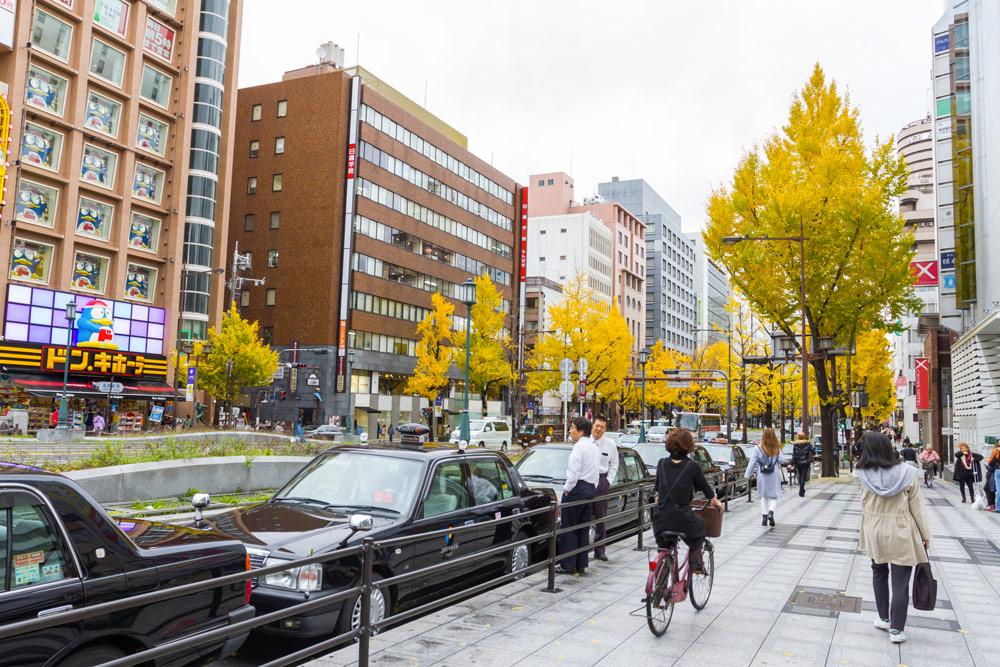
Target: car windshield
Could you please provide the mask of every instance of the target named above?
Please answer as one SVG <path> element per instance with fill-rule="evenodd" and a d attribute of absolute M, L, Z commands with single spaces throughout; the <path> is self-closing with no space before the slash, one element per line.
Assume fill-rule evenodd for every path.
<path fill-rule="evenodd" d="M 731 447 L 727 446 L 706 444 L 704 447 L 709 453 L 714 461 L 720 461 L 730 463 L 733 461 L 733 451 Z"/>
<path fill-rule="evenodd" d="M 416 460 L 349 451 L 329 453 L 314 459 L 274 496 L 273 501 L 310 503 L 345 511 L 360 509 L 367 511 L 383 511 L 393 514 L 405 514 L 412 505 L 422 477 L 423 462 Z"/>
<path fill-rule="evenodd" d="M 794 444 L 787 444 L 782 447 L 782 452 L 785 457 L 791 457 L 793 453 L 794 448 Z"/>
<path fill-rule="evenodd" d="M 565 480 L 569 456 L 572 450 L 568 448 L 552 448 L 548 449 L 531 449 L 517 464 L 517 469 L 521 476 L 530 481 Z"/>
<path fill-rule="evenodd" d="M 484 421 L 480 420 L 473 420 L 469 422 L 469 428 L 470 432 L 481 431 L 484 426 Z"/>
<path fill-rule="evenodd" d="M 644 463 L 648 466 L 656 467 L 659 460 L 669 455 L 663 443 L 637 443 L 632 445 L 633 449 L 638 451 Z"/>
<path fill-rule="evenodd" d="M 669 427 L 663 426 L 654 426 L 647 429 L 647 433 L 656 434 L 663 434 L 668 433 Z"/>

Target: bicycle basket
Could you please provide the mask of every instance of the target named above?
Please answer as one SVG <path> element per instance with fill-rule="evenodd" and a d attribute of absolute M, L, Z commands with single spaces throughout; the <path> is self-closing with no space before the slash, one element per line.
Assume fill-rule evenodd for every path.
<path fill-rule="evenodd" d="M 691 504 L 691 508 L 704 520 L 706 537 L 716 538 L 721 536 L 723 519 L 722 511 L 711 506 L 707 500 L 692 500 Z"/>

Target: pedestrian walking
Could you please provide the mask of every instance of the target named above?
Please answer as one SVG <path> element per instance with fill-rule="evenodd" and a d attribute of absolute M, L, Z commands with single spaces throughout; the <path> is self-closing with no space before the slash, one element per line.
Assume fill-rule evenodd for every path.
<path fill-rule="evenodd" d="M 595 498 L 598 481 L 601 455 L 597 447 L 591 439 L 592 425 L 590 421 L 582 417 L 572 419 L 569 428 L 569 437 L 575 442 L 569 458 L 562 498 L 562 504 Z M 578 528 L 567 532 L 560 536 L 561 547 L 559 551 L 563 554 L 582 549 L 579 553 L 563 557 L 560 562 L 560 571 L 565 574 L 583 575 L 588 565 L 589 526 L 583 525 Z M 567 528 L 588 523 L 593 518 L 593 503 L 585 503 L 580 505 L 562 508 L 560 514 L 561 528 Z"/>
<path fill-rule="evenodd" d="M 974 489 L 975 483 L 981 481 L 982 475 L 980 464 L 982 458 L 981 454 L 971 452 L 968 443 L 959 442 L 959 452 L 955 453 L 955 464 L 953 478 L 959 485 L 962 497 L 962 503 L 966 503 L 966 486 L 969 491 L 969 502 L 975 502 L 975 494 Z"/>
<path fill-rule="evenodd" d="M 95 411 L 91 410 L 87 412 L 84 422 L 85 429 L 85 433 L 93 432 L 94 428 L 93 426 L 94 418 L 94 412 Z"/>
<path fill-rule="evenodd" d="M 927 550 L 930 544 L 930 532 L 925 519 L 924 507 L 915 471 L 909 465 L 903 465 L 893 453 L 891 440 L 883 434 L 869 432 L 864 435 L 862 455 L 857 464 L 855 474 L 862 487 L 861 503 L 862 519 L 858 546 L 871 558 L 874 594 L 878 616 L 875 622 L 875 628 L 889 631 L 890 641 L 897 644 L 905 641 L 904 632 L 908 609 L 910 579 L 914 565 L 928 562 Z"/>
<path fill-rule="evenodd" d="M 391 422 L 388 428 L 388 433 L 389 443 L 393 442 L 395 433 L 396 433 L 396 428 Z"/>
<path fill-rule="evenodd" d="M 762 526 L 775 526 L 774 513 L 777 501 L 782 492 L 781 486 L 782 482 L 780 466 L 785 463 L 783 459 L 782 452 L 773 428 L 767 427 L 763 432 L 760 444 L 752 450 L 751 458 L 744 475 L 745 479 L 749 479 L 757 472 L 757 485 L 762 514 Z"/>
<path fill-rule="evenodd" d="M 908 436 L 904 441 L 902 450 L 901 451 L 901 455 L 903 460 L 913 465 L 913 467 L 917 467 L 917 461 L 918 453 L 916 448 L 910 443 Z"/>
<path fill-rule="evenodd" d="M 814 458 L 814 449 L 812 445 L 809 441 L 806 433 L 799 431 L 796 436 L 796 439 L 793 445 L 792 461 L 799 484 L 799 497 L 805 497 L 805 487 Z"/>
<path fill-rule="evenodd" d="M 657 544 L 662 548 L 666 546 L 666 541 L 660 534 L 666 531 L 684 533 L 684 540 L 690 550 L 689 561 L 692 572 L 703 573 L 703 547 L 705 536 L 704 520 L 694 512 L 690 505 L 695 491 L 701 491 L 712 506 L 721 511 L 723 507 L 700 467 L 688 458 L 695 445 L 691 432 L 682 428 L 674 428 L 668 434 L 665 445 L 670 456 L 660 459 L 657 465 L 656 480 L 657 501 L 653 523 Z"/>
<path fill-rule="evenodd" d="M 997 474 L 1000 469 L 1000 444 L 995 445 L 987 459 L 987 468 L 984 486 L 987 499 L 986 511 L 996 511 L 997 481 Z"/>
<path fill-rule="evenodd" d="M 103 416 L 99 413 L 95 413 L 93 417 L 93 432 L 95 436 L 101 436 L 104 430 L 105 426 L 105 420 Z"/>
<path fill-rule="evenodd" d="M 616 442 L 604 436 L 607 430 L 607 419 L 602 415 L 598 415 L 593 421 L 591 438 L 600 452 L 599 479 L 595 493 L 597 497 L 609 494 L 610 485 L 615 481 L 619 463 L 619 456 Z M 594 502 L 594 519 L 601 519 L 607 516 L 608 506 L 608 499 Z M 595 541 L 599 542 L 606 537 L 606 527 L 604 523 L 598 523 L 595 527 Z M 599 545 L 594 547 L 594 557 L 599 560 L 607 561 L 605 545 Z"/>

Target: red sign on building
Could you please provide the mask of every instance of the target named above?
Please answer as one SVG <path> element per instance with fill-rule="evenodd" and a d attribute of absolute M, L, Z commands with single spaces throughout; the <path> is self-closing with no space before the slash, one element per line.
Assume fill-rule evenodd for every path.
<path fill-rule="evenodd" d="M 938 285 L 938 263 L 935 259 L 928 261 L 917 261 L 911 262 L 911 275 L 916 278 L 915 286 L 934 286 Z"/>
<path fill-rule="evenodd" d="M 347 157 L 347 180 L 352 180 L 355 176 L 356 154 L 356 144 L 353 143 L 349 145 Z"/>
<path fill-rule="evenodd" d="M 930 409 L 929 393 L 929 358 L 917 357 L 915 361 L 916 402 L 917 410 L 926 410 Z"/>
<path fill-rule="evenodd" d="M 171 28 L 148 16 L 144 36 L 143 49 L 148 52 L 171 63 L 173 50 L 176 38 L 176 32 Z"/>
<path fill-rule="evenodd" d="M 520 282 L 524 283 L 526 279 L 527 240 L 528 212 L 528 187 L 522 187 L 521 216 L 521 224 L 520 231 L 521 235 L 520 256 Z"/>

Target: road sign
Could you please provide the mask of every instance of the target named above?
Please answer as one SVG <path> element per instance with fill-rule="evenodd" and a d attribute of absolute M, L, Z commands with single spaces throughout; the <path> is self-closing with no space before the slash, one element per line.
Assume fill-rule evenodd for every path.
<path fill-rule="evenodd" d="M 534 410 L 536 407 L 536 403 L 534 400 L 530 400 L 527 402 L 527 406 L 528 410 Z"/>
<path fill-rule="evenodd" d="M 275 380 L 279 380 L 284 379 L 284 374 L 285 366 L 279 364 L 277 368 L 274 373 L 273 378 Z"/>
<path fill-rule="evenodd" d="M 118 394 L 122 393 L 124 389 L 124 385 L 119 382 L 112 382 L 103 381 L 92 383 L 101 393 L 111 393 Z"/>
<path fill-rule="evenodd" d="M 186 385 L 185 396 L 185 400 L 189 402 L 194 401 L 195 395 L 194 397 L 195 388 L 194 384 L 190 383 Z"/>
<path fill-rule="evenodd" d="M 568 358 L 564 358 L 560 361 L 559 368 L 562 373 L 563 377 L 568 379 L 574 368 L 574 365 L 572 360 Z"/>
<path fill-rule="evenodd" d="M 578 390 L 579 392 L 579 400 L 585 400 L 587 391 L 586 386 L 586 381 L 583 379 L 581 379 L 578 384 L 579 384 Z"/>
<path fill-rule="evenodd" d="M 589 368 L 589 364 L 586 358 L 579 358 L 577 365 L 577 369 L 579 373 L 582 377 L 586 377 L 587 372 Z"/>
<path fill-rule="evenodd" d="M 307 379 L 307 386 L 319 386 L 320 382 L 318 377 L 316 373 L 309 373 Z"/>
<path fill-rule="evenodd" d="M 572 396 L 574 389 L 574 383 L 569 380 L 564 380 L 560 383 L 559 390 L 561 395 L 564 400 L 568 400 Z"/>

